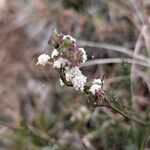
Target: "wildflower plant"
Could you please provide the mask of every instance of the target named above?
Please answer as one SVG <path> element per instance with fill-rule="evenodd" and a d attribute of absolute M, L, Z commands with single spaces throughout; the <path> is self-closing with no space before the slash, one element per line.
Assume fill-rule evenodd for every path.
<path fill-rule="evenodd" d="M 65 35 L 61 33 L 55 29 L 53 29 L 52 32 L 51 36 L 49 39 L 48 43 L 49 45 L 53 50 L 50 56 L 47 54 L 43 54 L 38 57 L 38 60 L 37 65 L 41 65 L 43 66 L 48 65 L 52 66 L 58 71 L 60 78 L 60 85 L 63 86 L 68 86 L 72 87 L 76 90 L 83 93 L 87 96 L 89 104 L 93 107 L 106 107 L 115 112 L 118 113 L 127 119 L 134 121 L 140 124 L 146 125 L 145 122 L 137 118 L 133 113 L 129 112 L 127 112 L 126 107 L 122 106 L 122 102 L 121 104 L 115 100 L 115 98 L 109 95 L 107 95 L 107 91 L 104 90 L 103 85 L 105 84 L 103 79 L 95 79 L 90 83 L 86 82 L 88 81 L 86 76 L 84 75 L 80 69 L 80 64 L 84 63 L 87 61 L 87 57 L 86 52 L 84 48 L 80 48 L 76 43 L 76 39 L 69 35 Z"/>

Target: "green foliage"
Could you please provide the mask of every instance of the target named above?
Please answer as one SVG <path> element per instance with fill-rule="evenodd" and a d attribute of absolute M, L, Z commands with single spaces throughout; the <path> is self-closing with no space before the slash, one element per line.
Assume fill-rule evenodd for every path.
<path fill-rule="evenodd" d="M 63 0 L 63 3 L 66 8 L 72 8 L 78 11 L 80 11 L 84 9 L 84 4 L 85 0 Z"/>
<path fill-rule="evenodd" d="M 133 108 L 129 105 L 126 104 L 126 105 L 121 101 L 117 101 L 117 99 L 112 91 L 107 91 L 107 97 L 108 99 L 111 103 L 113 107 L 118 109 L 118 110 L 122 111 L 126 114 L 130 116 L 133 115 Z"/>

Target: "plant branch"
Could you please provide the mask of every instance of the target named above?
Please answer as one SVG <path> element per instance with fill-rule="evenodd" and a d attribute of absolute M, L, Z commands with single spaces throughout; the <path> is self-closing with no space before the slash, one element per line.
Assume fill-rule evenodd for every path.
<path fill-rule="evenodd" d="M 108 106 L 106 106 L 110 108 L 124 117 L 137 123 L 143 125 L 149 125 L 147 124 L 143 121 L 136 118 L 134 118 L 130 116 L 129 116 L 123 112 L 116 108 L 110 105 Z"/>
<path fill-rule="evenodd" d="M 141 48 L 141 43 L 142 33 L 145 28 L 144 26 L 143 26 L 138 38 L 134 49 L 134 56 L 139 54 L 139 52 Z M 130 76 L 131 80 L 131 83 L 133 82 L 134 83 L 135 76 L 134 75 L 136 71 L 136 61 L 133 57 L 133 59 L 131 67 L 131 72 Z M 133 84 L 131 84 L 131 91 L 132 95 L 133 106 L 136 111 L 136 105 L 135 98 L 134 94 L 135 96 L 134 91 Z"/>
<path fill-rule="evenodd" d="M 123 53 L 132 58 L 134 57 L 135 59 L 139 59 L 143 61 L 149 62 L 149 61 L 146 57 L 142 55 L 138 55 L 136 54 L 134 55 L 131 49 L 127 49 L 127 48 L 116 45 L 103 43 L 97 43 L 86 41 L 80 41 L 77 43 L 81 46 L 86 46 L 90 47 L 101 48 L 106 49 L 110 51 L 115 51 Z"/>
<path fill-rule="evenodd" d="M 97 59 L 88 61 L 83 64 L 80 65 L 80 67 L 83 67 L 93 65 L 103 64 L 116 63 L 122 63 L 122 59 L 120 58 L 109 58 L 107 59 Z M 134 63 L 139 65 L 147 67 L 150 67 L 150 63 L 147 63 L 140 61 L 135 60 Z M 133 63 L 133 59 L 125 59 L 126 62 L 130 64 L 132 64 Z"/>

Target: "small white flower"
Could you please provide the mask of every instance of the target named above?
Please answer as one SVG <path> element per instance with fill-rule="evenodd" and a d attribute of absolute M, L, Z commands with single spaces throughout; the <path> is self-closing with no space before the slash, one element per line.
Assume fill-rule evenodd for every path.
<path fill-rule="evenodd" d="M 60 81 L 60 85 L 63 86 L 65 85 L 63 81 L 62 80 L 61 78 Z"/>
<path fill-rule="evenodd" d="M 72 83 L 74 88 L 77 90 L 79 90 L 83 91 L 84 90 L 84 86 L 86 82 L 87 78 L 87 77 L 83 75 L 81 71 L 80 71 L 78 67 L 72 67 L 74 68 L 69 69 L 71 68 L 66 68 L 66 73 L 65 71 L 66 79 L 66 80 Z"/>
<path fill-rule="evenodd" d="M 67 60 L 62 58 L 63 57 L 59 58 L 58 60 L 54 61 L 54 65 L 53 63 L 54 68 L 60 68 L 65 66 L 67 62 Z"/>
<path fill-rule="evenodd" d="M 79 69 L 78 67 L 72 67 L 74 68 L 69 69 L 71 68 L 66 68 L 66 80 L 69 81 L 73 78 L 77 76 L 80 76 L 82 73 Z"/>
<path fill-rule="evenodd" d="M 83 63 L 86 62 L 87 58 L 86 52 L 83 48 L 79 48 L 79 49 L 82 53 L 82 61 Z"/>
<path fill-rule="evenodd" d="M 93 79 L 95 80 L 91 83 L 95 84 L 98 84 L 103 85 L 101 84 L 105 81 L 103 81 L 99 78 L 100 79 Z"/>
<path fill-rule="evenodd" d="M 95 93 L 102 89 L 102 84 L 105 82 L 103 81 L 99 78 L 100 79 L 94 79 L 94 82 L 93 80 L 92 85 L 90 89 L 89 90 L 93 95 L 97 94 Z"/>
<path fill-rule="evenodd" d="M 59 51 L 58 53 L 57 49 L 54 49 L 51 55 L 52 60 L 54 57 L 59 55 Z"/>
<path fill-rule="evenodd" d="M 99 91 L 101 89 L 101 85 L 97 84 L 93 84 L 89 90 L 94 96 L 98 90 Z"/>
<path fill-rule="evenodd" d="M 50 56 L 46 54 L 41 54 L 38 58 L 38 63 L 37 61 L 36 65 L 40 65 L 45 66 L 48 62 L 48 61 L 50 58 Z"/>
<path fill-rule="evenodd" d="M 76 42 L 76 39 L 69 35 L 64 35 L 63 38 L 63 40 L 68 39 L 70 39 L 70 41 L 75 42 Z"/>
<path fill-rule="evenodd" d="M 85 75 L 82 75 L 74 77 L 71 81 L 72 81 L 73 86 L 77 91 L 80 90 L 83 92 L 85 83 L 86 83 L 87 77 L 83 76 Z"/>

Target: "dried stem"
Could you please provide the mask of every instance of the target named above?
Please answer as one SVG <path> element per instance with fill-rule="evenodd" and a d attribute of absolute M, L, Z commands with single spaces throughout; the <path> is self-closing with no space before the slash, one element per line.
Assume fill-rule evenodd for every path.
<path fill-rule="evenodd" d="M 125 113 L 114 107 L 110 105 L 109 106 L 105 106 L 109 108 L 110 108 L 124 117 L 137 123 L 143 125 L 149 125 L 147 124 L 143 121 L 136 118 L 134 118 L 125 114 Z"/>
<path fill-rule="evenodd" d="M 80 67 L 83 67 L 93 65 L 103 64 L 116 63 L 122 63 L 123 60 L 119 58 L 109 58 L 107 59 L 97 59 L 85 62 L 85 63 L 80 65 Z M 141 61 L 134 60 L 134 63 L 140 65 L 147 67 L 150 67 L 150 63 L 146 63 Z M 125 59 L 126 62 L 132 64 L 133 63 L 133 59 Z"/>
<path fill-rule="evenodd" d="M 134 55 L 134 54 L 131 49 L 130 49 L 116 45 L 103 43 L 97 43 L 86 41 L 79 41 L 79 42 L 78 44 L 82 46 L 94 47 L 96 48 L 107 49 L 109 51 L 115 51 L 125 54 L 131 58 L 133 58 L 133 57 L 138 60 L 140 59 L 141 60 L 145 62 L 149 62 L 149 61 L 145 56 L 141 55 Z"/>
<path fill-rule="evenodd" d="M 135 46 L 134 53 L 134 57 L 136 54 L 137 56 L 141 48 L 141 43 L 142 33 L 145 28 L 144 25 L 140 33 Z M 136 68 L 136 61 L 133 57 L 133 60 L 131 68 L 131 73 L 130 77 L 131 79 L 131 83 L 133 82 L 134 83 Z M 135 95 L 134 91 L 133 84 L 131 84 L 131 88 L 132 97 L 132 101 L 134 109 L 137 110 L 136 107 L 135 96 L 133 95 Z"/>

